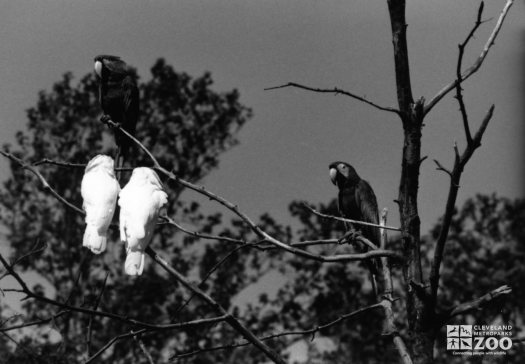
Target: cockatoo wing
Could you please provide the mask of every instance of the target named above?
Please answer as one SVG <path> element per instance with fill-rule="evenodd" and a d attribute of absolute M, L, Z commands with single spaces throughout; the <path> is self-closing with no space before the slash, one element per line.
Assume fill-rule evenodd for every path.
<path fill-rule="evenodd" d="M 98 254 L 106 250 L 107 232 L 115 211 L 116 200 L 120 189 L 117 181 L 114 176 L 102 167 L 97 167 L 86 172 L 81 183 L 81 194 L 83 198 L 83 207 L 86 213 L 85 222 L 87 224 L 83 239 L 83 245 L 91 249 L 94 253 Z"/>
<path fill-rule="evenodd" d="M 151 185 L 141 185 L 139 186 L 127 185 L 120 195 L 119 204 L 121 207 L 121 234 L 126 245 L 126 249 L 127 255 L 125 265 L 125 272 L 129 275 L 138 275 L 142 274 L 144 266 L 144 252 L 151 240 L 155 229 L 160 208 L 167 203 L 167 196 L 165 192 Z"/>
<path fill-rule="evenodd" d="M 121 234 L 121 240 L 125 242 L 129 245 L 135 246 L 140 239 L 144 239 L 146 235 L 145 229 L 150 202 L 148 200 L 146 191 L 132 183 L 128 183 L 125 188 L 121 191 L 119 199 L 119 205 L 121 208 L 120 216 Z"/>

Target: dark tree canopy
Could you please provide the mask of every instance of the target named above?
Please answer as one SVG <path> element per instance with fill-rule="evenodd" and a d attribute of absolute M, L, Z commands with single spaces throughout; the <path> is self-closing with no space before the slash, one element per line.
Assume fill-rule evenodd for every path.
<path fill-rule="evenodd" d="M 477 195 L 469 200 L 455 213 L 451 226 L 448 245 L 445 254 L 451 257 L 443 267 L 443 309 L 468 301 L 484 292 L 489 292 L 495 288 L 506 284 L 512 288 L 513 294 L 497 301 L 481 310 L 454 319 L 448 324 L 463 324 L 468 321 L 477 324 L 494 324 L 510 325 L 514 326 L 513 335 L 518 336 L 523 335 L 522 328 L 525 315 L 525 226 L 525 199 L 512 199 L 492 195 Z M 525 344 L 514 343 L 512 350 L 505 356 L 497 358 L 500 363 L 520 363 L 525 361 Z M 450 355 L 440 353 L 439 362 L 450 363 Z M 439 222 L 432 231 L 432 237 L 436 239 L 440 226 Z M 460 357 L 454 362 L 461 363 Z M 446 346 L 441 342 L 441 347 Z"/>
<path fill-rule="evenodd" d="M 463 208 L 456 210 L 463 172 L 478 149 L 496 108 L 490 105 L 481 120 L 472 121 L 463 93 L 464 83 L 479 70 L 495 42 L 514 0 L 507 0 L 481 50 L 470 49 L 479 27 L 486 22 L 483 0 L 458 50 L 456 70 L 435 95 L 416 95 L 411 85 L 406 0 L 388 0 L 397 106 L 386 107 L 348 90 L 289 82 L 269 89 L 296 88 L 318 93 L 341 95 L 388 113 L 398 121 L 403 134 L 397 204 L 400 221 L 390 239 L 372 243 L 362 238 L 340 244 L 343 226 L 293 202 L 290 211 L 302 224 L 297 232 L 265 215 L 256 220 L 248 216 L 235 204 L 201 186 L 193 185 L 217 165 L 222 152 L 237 144 L 236 131 L 250 118 L 250 111 L 240 103 L 237 91 L 214 92 L 209 73 L 195 79 L 158 60 L 151 70 L 151 79 L 139 85 L 142 109 L 135 136 L 155 156 L 154 167 L 163 176 L 169 198 L 167 213 L 156 226 L 152 245 L 145 250 L 149 258 L 143 275 L 133 279 L 123 274 L 123 249 L 113 228 L 106 253 L 96 256 L 81 247 L 83 222 L 79 189 L 83 169 L 49 162 L 35 163 L 43 159 L 84 164 L 98 153 L 114 154 L 113 139 L 99 120 L 95 80 L 91 73 L 74 85 L 68 73 L 48 91 L 41 92 L 36 106 L 28 110 L 29 122 L 26 131 L 17 134 L 15 147 L 6 146 L 0 153 L 11 161 L 12 176 L 0 189 L 0 226 L 6 229 L 15 261 L 9 262 L 0 254 L 1 276 L 14 278 L 21 288 L 5 288 L 5 292 L 20 292 L 27 296 L 24 317 L 13 316 L 0 323 L 0 359 L 13 363 L 90 363 L 100 353 L 99 361 L 121 364 L 164 362 L 174 359 L 181 363 L 286 363 L 284 350 L 301 341 L 309 347 L 309 363 L 340 363 L 344 362 L 426 364 L 459 360 L 436 351 L 436 341 L 442 349 L 442 328 L 448 322 L 510 323 L 522 337 L 524 297 L 523 238 L 524 201 L 482 195 L 468 201 Z M 442 219 L 429 237 L 423 237 L 418 203 L 421 165 L 427 158 L 423 153 L 426 117 L 444 97 L 454 92 L 459 108 L 458 136 L 463 147 L 454 146 L 452 167 L 435 160 L 436 168 L 450 177 Z M 224 224 L 221 214 L 205 214 L 196 202 L 179 200 L 185 187 L 218 203 L 236 218 Z M 58 342 L 44 336 L 12 338 L 7 333 L 18 323 L 52 328 Z M 274 294 L 246 293 L 250 285 L 271 275 L 280 289 Z M 129 166 L 151 166 L 152 160 L 136 147 L 126 159 Z M 34 271 L 49 282 L 29 289 L 17 271 Z M 378 292 L 374 292 L 361 264 L 377 260 Z M 519 343 L 505 356 L 494 358 L 503 362 L 525 362 Z M 336 215 L 334 201 L 317 209 Z M 186 223 L 193 232 L 178 233 L 181 227 L 173 221 Z M 481 53 L 472 61 L 464 60 L 465 51 Z M 355 254 L 360 242 L 368 246 L 366 253 Z M 4 349 L 15 342 L 16 352 Z M 138 205 L 136 213 L 147 212 Z"/>
<path fill-rule="evenodd" d="M 42 252 L 20 262 L 19 267 L 35 271 L 46 279 L 56 291 L 57 296 L 70 303 L 90 307 L 94 306 L 106 275 L 108 279 L 100 306 L 104 310 L 117 312 L 148 321 L 157 321 L 182 301 L 181 292 L 156 271 L 153 264 L 146 264 L 147 273 L 135 280 L 123 276 L 123 248 L 118 242 L 117 229 L 112 230 L 113 240 L 105 254 L 94 256 L 81 246 L 84 223 L 82 216 L 69 210 L 42 189 L 39 181 L 12 162 L 12 177 L 5 182 L 0 193 L 0 223 L 8 229 L 7 237 L 16 258 L 36 247 L 47 246 Z M 196 78 L 175 70 L 160 58 L 151 69 L 151 79 L 139 84 L 142 110 L 138 124 L 136 137 L 157 156 L 163 165 L 189 181 L 197 181 L 218 165 L 220 154 L 237 144 L 236 133 L 251 116 L 251 110 L 240 103 L 238 91 L 218 92 L 212 89 L 212 79 L 209 73 Z M 47 158 L 51 160 L 85 164 L 98 153 L 114 155 L 112 132 L 98 120 L 102 112 L 98 103 L 98 86 L 93 74 L 87 74 L 76 84 L 69 72 L 48 91 L 40 91 L 36 105 L 27 111 L 28 119 L 27 129 L 17 133 L 15 145 L 5 147 L 23 160 L 34 162 Z M 57 329 L 63 337 L 62 345 L 50 351 L 58 353 L 50 362 L 77 362 L 86 349 L 77 343 L 85 342 L 87 318 L 73 315 L 65 315 L 57 320 Z M 84 168 L 70 169 L 49 165 L 40 165 L 39 170 L 56 192 L 76 206 L 81 206 L 80 184 Z M 221 220 L 219 215 L 204 216 L 196 203 L 183 204 L 177 200 L 182 190 L 179 185 L 171 184 L 165 187 L 169 196 L 168 215 L 180 213 L 186 223 L 194 224 L 196 230 L 208 231 Z M 153 244 L 162 248 L 175 266 L 186 274 L 192 263 L 192 255 L 187 254 L 181 259 L 180 251 L 193 242 L 190 238 L 175 238 L 175 229 L 159 228 Z M 92 346 L 98 348 L 119 332 L 119 327 L 107 326 L 105 320 L 94 320 Z M 29 302 L 25 304 L 31 318 L 53 313 L 56 309 Z M 140 150 L 134 149 L 128 164 L 134 166 L 151 164 Z M 117 363 L 134 354 L 126 347 L 116 345 L 112 355 Z M 156 356 L 156 350 L 164 345 L 164 337 L 145 338 Z"/>

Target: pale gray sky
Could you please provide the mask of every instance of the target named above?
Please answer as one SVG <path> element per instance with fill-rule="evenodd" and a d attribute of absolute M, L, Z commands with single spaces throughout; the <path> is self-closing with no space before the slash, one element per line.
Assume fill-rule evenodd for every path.
<path fill-rule="evenodd" d="M 26 125 L 25 109 L 35 104 L 38 90 L 47 89 L 66 71 L 72 71 L 77 78 L 92 70 L 93 56 L 103 53 L 116 54 L 137 68 L 142 78 L 149 78 L 149 69 L 158 57 L 163 57 L 178 70 L 198 75 L 211 70 L 217 91 L 239 88 L 242 102 L 253 108 L 254 116 L 239 134 L 241 145 L 223 155 L 219 169 L 211 173 L 203 182 L 210 189 L 236 203 L 253 217 L 268 211 L 280 221 L 289 222 L 287 204 L 295 198 L 324 203 L 337 194 L 328 177 L 328 164 L 335 160 L 344 160 L 354 165 L 361 177 L 369 181 L 376 192 L 380 206 L 395 212 L 402 142 L 402 128 L 396 117 L 342 96 L 321 95 L 293 89 L 266 91 L 262 89 L 291 81 L 318 87 L 338 87 L 366 96 L 382 105 L 396 106 L 390 26 L 385 1 L 348 0 L 182 1 L 5 1 L 0 2 L 0 101 L 0 143 L 12 142 L 14 133 Z M 494 192 L 511 197 L 523 196 L 524 82 L 525 44 L 524 1 L 516 1 L 496 43 L 479 73 L 465 84 L 465 99 L 475 128 L 492 102 L 496 104 L 495 115 L 489 126 L 482 146 L 467 166 L 459 196 L 460 202 L 478 192 Z M 454 77 L 458 43 L 464 39 L 475 19 L 479 1 L 419 0 L 408 2 L 407 16 L 412 77 L 415 97 L 424 96 L 428 99 Z M 460 115 L 453 99 L 449 97 L 431 112 L 423 132 L 423 154 L 430 156 L 421 169 L 420 209 L 424 232 L 435 223 L 444 208 L 449 179 L 436 169 L 431 159 L 437 158 L 446 166 L 452 166 L 454 140 L 464 145 Z M 477 57 L 505 1 L 487 1 L 484 18 L 495 17 L 491 22 L 483 25 L 470 45 L 464 62 L 468 65 Z M 6 162 L 0 159 L 0 180 L 8 175 Z M 393 213 L 389 224 L 398 225 L 397 214 Z"/>

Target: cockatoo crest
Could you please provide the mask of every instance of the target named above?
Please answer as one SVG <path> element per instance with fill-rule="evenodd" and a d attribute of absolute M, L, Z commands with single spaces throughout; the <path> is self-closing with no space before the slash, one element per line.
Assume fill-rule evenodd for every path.
<path fill-rule="evenodd" d="M 115 177 L 114 168 L 114 160 L 109 156 L 100 154 L 96 156 L 88 162 L 87 167 L 86 165 L 85 173 L 87 173 L 97 169 L 106 172 L 111 176 Z"/>

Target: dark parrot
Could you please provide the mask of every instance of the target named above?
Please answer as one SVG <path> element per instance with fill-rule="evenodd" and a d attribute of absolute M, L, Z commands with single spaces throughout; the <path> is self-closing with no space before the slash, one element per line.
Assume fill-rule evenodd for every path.
<path fill-rule="evenodd" d="M 329 165 L 330 178 L 333 184 L 337 186 L 339 190 L 338 197 L 338 208 L 341 216 L 348 219 L 370 223 L 379 224 L 378 208 L 376 196 L 372 188 L 365 180 L 361 179 L 353 167 L 347 163 L 343 162 L 334 162 Z M 378 228 L 364 225 L 347 224 L 355 230 L 360 230 L 363 236 L 376 246 L 380 246 L 380 232 Z M 372 283 L 376 291 L 376 286 L 375 277 L 378 272 L 379 262 L 375 260 L 372 264 L 370 261 L 367 265 L 372 275 Z"/>
<path fill-rule="evenodd" d="M 134 135 L 139 114 L 139 91 L 137 85 L 137 78 L 135 69 L 129 66 L 117 56 L 105 55 L 100 55 L 94 58 L 94 68 L 99 81 L 99 99 L 102 109 L 105 114 L 103 118 L 109 119 L 118 124 L 125 130 L 132 135 Z M 118 129 L 115 129 L 115 140 L 117 147 L 117 156 L 115 159 L 118 167 L 122 167 L 124 159 L 129 151 L 132 141 Z"/>
<path fill-rule="evenodd" d="M 365 180 L 361 179 L 352 166 L 344 162 L 335 162 L 329 165 L 331 182 L 339 188 L 338 200 L 338 205 L 339 211 L 342 217 L 354 220 L 375 224 L 379 224 L 378 207 L 376 197 L 374 192 L 370 185 Z M 356 224 L 355 229 L 361 231 L 363 236 L 377 246 L 380 246 L 380 233 L 378 228 Z"/>

